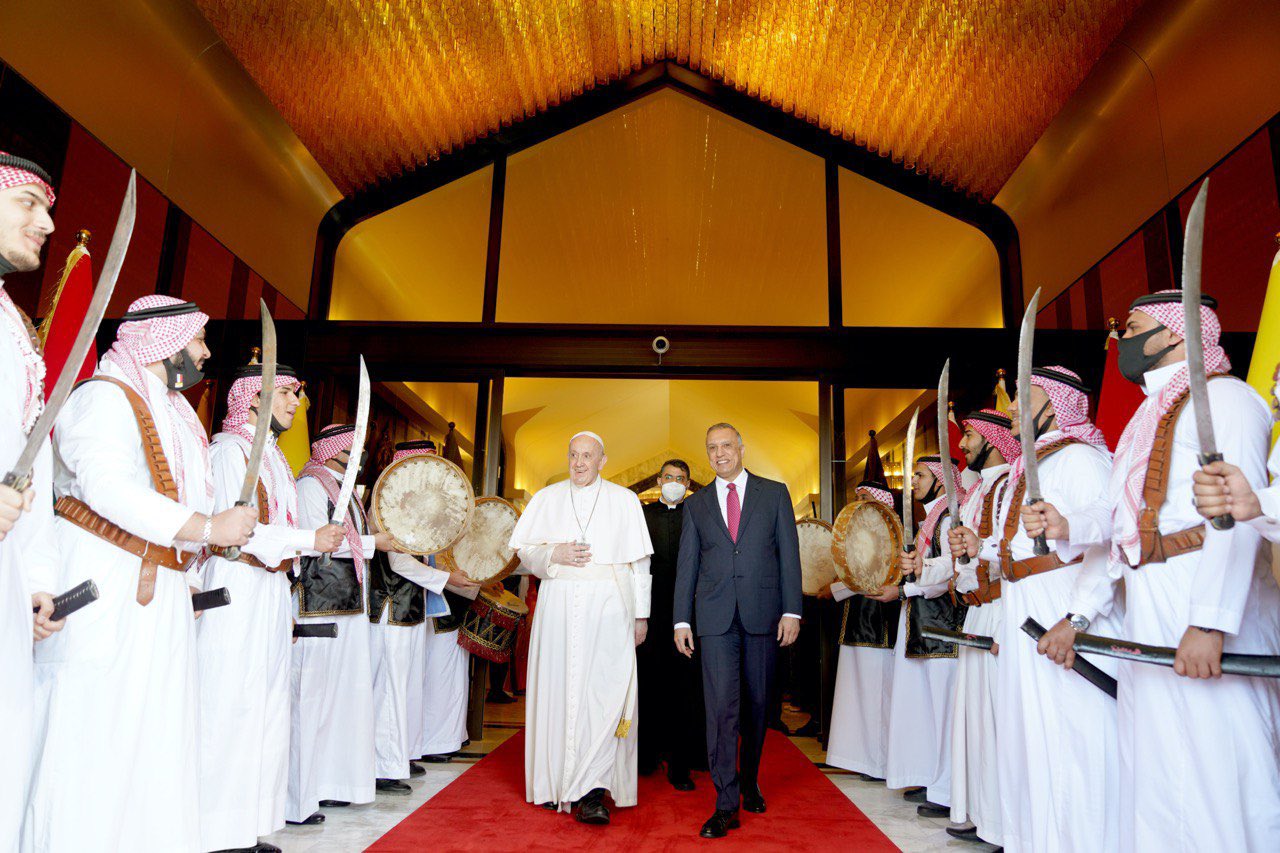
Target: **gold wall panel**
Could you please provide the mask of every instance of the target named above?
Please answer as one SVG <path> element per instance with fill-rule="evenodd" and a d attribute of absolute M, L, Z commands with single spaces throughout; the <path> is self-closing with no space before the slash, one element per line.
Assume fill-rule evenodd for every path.
<path fill-rule="evenodd" d="M 822 160 L 671 90 L 666 89 L 511 157 L 508 164 L 499 277 L 497 320 L 507 322 L 548 322 L 751 325 L 823 325 L 827 324 L 825 192 Z"/>
<path fill-rule="evenodd" d="M 1046 301 L 1066 287 L 1278 111 L 1280 103 L 1280 3 L 1251 0 L 1154 0 L 1141 9 L 1040 139 L 994 201 L 1011 215 L 1019 231 L 1027 295 L 1043 285 Z"/>
<path fill-rule="evenodd" d="M 454 0 L 257 0 L 195 0 L 237 56 L 345 193 L 392 176 L 655 61 L 674 60 L 833 133 L 986 199 L 994 195 L 1142 0 L 914 0 L 847 0 L 724 2 L 717 0 L 547 0 L 459 3 Z"/>
<path fill-rule="evenodd" d="M 341 241 L 336 257 L 330 316 L 334 320 L 382 320 L 444 322 L 479 322 L 482 316 L 493 167 L 484 168 L 357 225 Z"/>
<path fill-rule="evenodd" d="M 5 3 L 0 8 L 0 56 L 41 91 L 297 305 L 307 305 L 317 224 L 340 195 L 337 189 L 192 3 L 154 0 L 43 0 Z"/>
<path fill-rule="evenodd" d="M 843 323 L 848 326 L 995 327 L 1002 325 L 999 258 L 992 242 L 978 229 L 843 168 L 839 172 Z"/>

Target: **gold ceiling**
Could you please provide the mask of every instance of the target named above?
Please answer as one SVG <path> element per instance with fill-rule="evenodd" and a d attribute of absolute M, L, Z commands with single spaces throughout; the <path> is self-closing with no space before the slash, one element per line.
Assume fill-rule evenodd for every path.
<path fill-rule="evenodd" d="M 351 191 L 397 174 L 657 60 L 674 60 L 842 137 L 983 198 L 993 198 L 1142 0 L 795 0 L 593 0 L 540 0 L 469 3 L 448 0 L 196 0 L 197 5 L 341 190 Z"/>

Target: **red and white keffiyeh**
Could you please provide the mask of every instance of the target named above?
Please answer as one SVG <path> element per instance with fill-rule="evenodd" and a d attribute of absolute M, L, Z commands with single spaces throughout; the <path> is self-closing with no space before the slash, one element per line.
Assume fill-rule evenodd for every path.
<path fill-rule="evenodd" d="M 1057 429 L 1066 435 L 1098 448 L 1105 453 L 1109 453 L 1104 434 L 1088 419 L 1088 395 L 1080 389 L 1043 375 L 1033 375 L 1030 382 L 1045 392 L 1053 406 Z M 1011 464 L 1009 482 L 1014 485 L 1021 479 L 1025 471 L 1025 461 L 1020 455 Z M 1067 376 L 1077 382 L 1081 382 L 1078 374 L 1064 367 L 1055 365 L 1043 369 Z M 1020 423 L 1032 429 L 1035 413 L 1019 413 Z M 1045 435 L 1036 440 L 1037 450 L 1059 438 L 1055 435 Z"/>
<path fill-rule="evenodd" d="M 980 409 L 961 421 L 961 428 L 972 428 L 1001 453 L 1007 463 L 1011 463 L 1021 455 L 1021 445 L 1013 435 L 1010 428 L 1011 420 L 1008 415 L 995 409 Z"/>
<path fill-rule="evenodd" d="M 255 428 L 248 425 L 248 417 L 255 398 L 262 390 L 262 378 L 260 374 L 256 376 L 242 376 L 233 382 L 228 393 L 227 413 L 222 424 L 222 431 L 241 437 L 252 444 Z M 275 483 L 271 466 L 263 465 L 260 473 L 268 499 L 268 523 L 278 523 L 279 507 L 277 490 L 281 488 L 296 488 L 296 483 L 291 479 L 285 484 Z M 287 375 L 277 372 L 274 385 L 278 388 L 298 387 L 300 381 L 291 372 Z M 269 441 L 266 453 L 276 455 L 282 463 L 282 470 L 291 470 L 283 452 L 275 441 Z M 295 519 L 287 511 L 284 523 L 291 527 L 295 525 Z"/>
<path fill-rule="evenodd" d="M 336 472 L 325 464 L 340 453 L 351 449 L 354 435 L 354 425 L 348 424 L 344 425 L 332 424 L 321 430 L 311 445 L 312 455 L 299 474 L 299 478 L 312 477 L 321 485 L 330 503 L 336 505 L 340 496 L 341 484 Z M 359 531 L 354 523 L 345 523 L 345 538 L 350 548 L 357 577 L 363 583 L 365 557 Z M 354 503 L 364 529 L 368 529 L 367 515 L 359 501 L 355 499 Z M 344 520 L 348 517 L 344 512 Z"/>
<path fill-rule="evenodd" d="M 54 205 L 56 197 L 53 188 L 43 177 L 28 169 L 8 162 L 0 163 L 0 190 L 33 184 L 39 186 L 47 197 L 50 207 Z M 7 152 L 0 152 L 0 158 L 15 158 Z"/>
<path fill-rule="evenodd" d="M 929 549 L 935 532 L 942 515 L 948 508 L 948 502 L 944 499 L 939 499 L 934 505 L 922 523 L 917 535 L 918 547 L 925 552 Z M 924 465 L 934 476 L 938 484 L 938 496 L 942 497 L 943 470 L 941 458 L 937 456 L 920 457 L 918 462 Z M 958 506 L 964 502 L 967 494 L 960 483 L 960 471 L 954 460 L 949 460 L 953 482 L 957 491 Z M 953 523 L 959 524 L 959 519 L 953 519 Z"/>
<path fill-rule="evenodd" d="M 889 490 L 883 485 L 871 483 L 862 483 L 855 488 L 855 493 L 864 498 L 878 501 L 892 510 L 894 506 L 893 498 Z"/>
<path fill-rule="evenodd" d="M 420 455 L 437 455 L 436 444 L 430 440 L 415 440 L 396 443 L 391 463 L 393 464 L 405 458 Z"/>
<path fill-rule="evenodd" d="M 181 314 L 122 322 L 118 328 L 116 340 L 103 358 L 112 362 L 122 371 L 130 385 L 154 408 L 158 403 L 167 402 L 182 423 L 170 423 L 171 429 L 187 429 L 195 436 L 205 459 L 204 470 L 208 471 L 208 436 L 195 411 L 182 393 L 164 389 L 151 396 L 156 383 L 148 382 L 146 366 L 164 360 L 185 348 L 210 318 L 199 310 Z M 150 295 L 138 299 L 129 305 L 127 313 L 187 304 L 184 300 L 162 295 Z M 172 466 L 181 501 L 188 492 L 181 472 L 185 470 L 182 441 L 175 435 L 169 443 L 176 457 Z M 213 495 L 212 477 L 206 477 L 205 489 L 208 497 Z"/>
<path fill-rule="evenodd" d="M 22 416 L 21 428 L 24 434 L 29 434 L 43 410 L 45 401 L 44 382 L 46 371 L 45 363 L 30 334 L 28 324 L 0 281 L 0 313 L 3 317 L 3 321 L 20 353 L 25 371 L 25 384 L 21 408 Z"/>
<path fill-rule="evenodd" d="M 1127 425 L 1118 442 L 1115 459 L 1128 461 L 1122 497 L 1113 510 L 1114 532 L 1112 556 L 1118 559 L 1123 552 L 1132 566 L 1140 557 L 1138 519 L 1143 503 L 1142 494 L 1151 452 L 1158 424 L 1177 398 L 1189 389 L 1188 368 L 1184 362 L 1167 384 L 1144 400 Z M 1202 304 L 1200 308 L 1206 374 L 1230 372 L 1231 364 L 1220 344 L 1221 324 L 1214 310 Z M 1185 318 L 1181 300 L 1181 291 L 1169 290 L 1158 293 L 1170 297 L 1168 302 L 1137 305 L 1133 309 L 1147 314 L 1179 336 L 1185 335 Z"/>

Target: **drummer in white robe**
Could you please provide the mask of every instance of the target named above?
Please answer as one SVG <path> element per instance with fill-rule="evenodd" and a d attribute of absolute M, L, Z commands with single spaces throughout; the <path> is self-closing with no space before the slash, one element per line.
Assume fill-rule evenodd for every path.
<path fill-rule="evenodd" d="M 16 851 L 27 794 L 33 725 L 32 638 L 42 639 L 63 625 L 50 620 L 58 556 L 53 530 L 51 442 L 45 441 L 36 458 L 30 487 L 22 492 L 0 485 L 0 672 L 4 672 L 5 688 L 0 695 L 0 775 L 0 852 Z M 0 473 L 9 471 L 23 448 L 45 401 L 44 363 L 26 315 L 13 303 L 0 278 Z M 47 175 L 38 165 L 0 153 L 0 274 L 39 269 L 39 246 L 54 229 L 48 211 L 56 199 Z M 33 622 L 32 606 L 41 608 Z"/>
<path fill-rule="evenodd" d="M 373 534 L 361 502 L 353 495 L 343 515 L 344 540 L 326 566 L 321 558 L 301 558 L 294 599 L 297 624 L 332 622 L 337 625 L 337 638 L 301 637 L 292 647 L 291 679 L 293 696 L 286 820 L 291 824 L 312 824 L 324 821 L 317 808 L 372 802 L 376 790 L 375 727 L 369 622 L 364 589 L 365 562 L 377 550 L 390 551 L 392 543 L 386 533 Z M 354 425 L 329 425 L 316 434 L 311 457 L 298 478 L 299 521 L 302 528 L 321 528 L 332 516 L 352 444 Z"/>
<path fill-rule="evenodd" d="M 209 351 L 204 342 L 205 315 L 192 303 L 155 294 L 135 301 L 121 320 L 116 342 L 98 365 L 96 377 L 73 392 L 55 427 L 57 513 L 55 535 L 63 554 L 56 588 L 67 589 L 92 578 L 102 596 L 36 649 L 37 727 L 34 780 L 24 831 L 23 850 L 45 852 L 95 850 L 192 851 L 199 850 L 196 625 L 189 594 L 200 581 L 196 572 L 185 572 L 208 545 L 245 545 L 257 519 L 251 507 L 232 508 L 214 515 L 206 435 L 193 409 L 178 389 L 196 384 Z M 147 448 L 140 425 L 153 428 L 160 447 Z M 153 480 L 151 464 L 168 469 Z"/>
<path fill-rule="evenodd" d="M 1118 670 L 1119 820 L 1118 850 L 1131 851 L 1164 850 L 1273 851 L 1280 836 L 1280 773 L 1275 746 L 1280 742 L 1280 683 L 1275 679 L 1234 676 L 1218 677 L 1222 652 L 1280 655 L 1280 592 L 1271 571 L 1269 553 L 1254 525 L 1240 524 L 1222 532 L 1206 525 L 1193 504 L 1193 476 L 1200 468 L 1195 406 L 1187 399 L 1168 440 L 1160 442 L 1158 424 L 1189 388 L 1180 290 L 1141 296 L 1133 303 L 1119 351 L 1120 370 L 1129 380 L 1141 383 L 1147 396 L 1120 437 L 1104 512 L 1078 516 L 1052 509 L 1042 514 L 1046 535 L 1076 545 L 1101 541 L 1110 545 L 1110 575 L 1124 578 L 1126 608 L 1122 639 L 1176 649 L 1175 669 L 1124 661 Z M 1255 490 L 1264 485 L 1271 423 L 1266 404 L 1252 388 L 1232 376 L 1208 381 L 1211 416 L 1219 451 Z M 1205 365 L 1209 374 L 1228 372 L 1230 364 L 1219 343 L 1220 325 L 1212 298 L 1205 296 L 1201 308 Z M 1145 507 L 1144 487 L 1157 473 L 1156 446 L 1167 449 L 1165 498 L 1159 507 Z M 1065 660 L 1074 635 L 1070 626 L 1059 622 L 1045 639 L 1055 641 L 1050 653 Z M 1138 516 L 1155 512 L 1164 561 L 1152 560 L 1155 537 L 1140 533 Z"/>
<path fill-rule="evenodd" d="M 531 633 L 527 698 L 525 772 L 527 801 L 569 812 L 576 801 L 578 821 L 593 824 L 609 823 L 609 813 L 603 801 L 606 791 L 620 808 L 637 804 L 636 666 L 635 647 L 645 640 L 650 602 L 649 564 L 652 547 L 639 498 L 630 490 L 604 480 L 599 474 L 607 461 L 602 440 L 592 432 L 573 435 L 568 446 L 569 479 L 536 492 L 518 522 L 509 545 L 517 550 L 523 566 L 542 580 Z"/>
<path fill-rule="evenodd" d="M 941 458 L 925 456 L 916 461 L 912 479 L 912 495 L 923 504 L 927 514 L 917 535 L 915 552 L 900 555 L 905 577 L 901 585 L 887 585 L 875 600 L 888 601 L 896 597 L 902 602 L 896 641 L 885 783 L 890 789 L 907 788 L 906 797 L 917 804 L 917 812 L 925 817 L 949 814 L 951 765 L 950 739 L 957 652 L 955 645 L 925 638 L 919 633 L 922 623 L 937 623 L 957 629 L 962 625 L 963 609 L 952 606 L 948 594 L 953 572 L 947 533 L 952 523 L 943 491 Z M 959 472 L 953 459 L 949 461 L 958 487 Z"/>
<path fill-rule="evenodd" d="M 467 714 L 470 679 L 470 654 L 458 641 L 458 632 L 467 608 L 479 591 L 467 583 L 446 583 L 444 599 L 450 611 L 429 619 L 425 630 L 425 685 L 423 696 L 420 734 L 414 751 L 427 762 L 445 763 L 468 741 Z"/>
<path fill-rule="evenodd" d="M 339 525 L 325 525 L 316 530 L 298 528 L 297 490 L 292 471 L 275 438 L 292 425 L 298 405 L 299 382 L 294 369 L 277 364 L 270 428 L 254 499 L 259 522 L 236 562 L 224 559 L 225 549 L 217 548 L 201 569 L 203 588 L 228 590 L 232 604 L 204 613 L 198 625 L 200 718 L 199 735 L 201 850 L 256 850 L 267 853 L 280 849 L 257 840 L 284 827 L 290 719 L 290 657 L 292 620 L 289 575 L 297 555 L 334 551 L 344 538 Z M 262 365 L 254 363 L 238 370 L 229 390 L 226 416 L 210 447 L 215 509 L 233 506 L 240 496 L 259 416 Z"/>
<path fill-rule="evenodd" d="M 410 759 L 423 754 L 416 750 L 421 740 L 426 694 L 436 689 L 426 670 L 427 637 L 434 618 L 449 612 L 442 593 L 447 586 L 479 589 L 479 585 L 459 572 L 452 574 L 434 567 L 434 561 L 399 553 L 388 553 L 385 569 L 376 557 L 368 583 L 375 718 L 375 749 L 379 790 L 392 790 L 387 781 L 400 781 L 425 772 Z M 392 463 L 417 455 L 435 455 L 434 442 L 417 440 L 396 443 Z"/>
<path fill-rule="evenodd" d="M 952 837 L 984 841 L 999 846 L 1002 842 L 1000 793 L 997 774 L 997 729 L 995 721 L 998 651 L 997 643 L 990 652 L 961 646 L 958 650 L 955 703 L 951 737 L 952 779 L 951 794 L 951 820 L 955 825 L 946 829 Z M 969 471 L 979 474 L 979 482 L 969 491 L 960 510 L 962 527 L 975 531 L 992 531 L 995 506 L 1007 483 L 1010 459 L 1016 460 L 1022 452 L 1010 429 L 1010 416 L 993 409 L 983 409 L 962 420 L 963 435 L 960 444 Z M 963 629 L 966 633 L 994 637 L 999 633 L 1002 613 L 1000 567 L 971 561 L 968 565 L 956 564 L 955 588 L 968 608 Z"/>
<path fill-rule="evenodd" d="M 866 780 L 883 781 L 886 772 L 887 734 L 892 694 L 894 642 L 890 635 L 897 622 L 897 602 L 882 603 L 854 593 L 842 581 L 831 584 L 832 597 L 844 606 L 830 736 L 825 763 L 862 775 Z M 886 485 L 864 481 L 854 489 L 858 499 L 878 501 L 892 510 L 895 503 Z M 853 636 L 864 626 L 884 628 L 880 636 Z"/>

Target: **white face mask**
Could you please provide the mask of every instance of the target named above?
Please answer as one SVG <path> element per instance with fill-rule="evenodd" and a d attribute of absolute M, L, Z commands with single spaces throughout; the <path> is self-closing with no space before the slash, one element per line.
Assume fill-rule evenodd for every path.
<path fill-rule="evenodd" d="M 664 500 L 669 503 L 677 503 L 683 498 L 687 490 L 685 485 L 681 483 L 673 481 L 668 481 L 661 486 L 661 493 Z"/>

